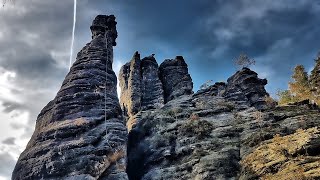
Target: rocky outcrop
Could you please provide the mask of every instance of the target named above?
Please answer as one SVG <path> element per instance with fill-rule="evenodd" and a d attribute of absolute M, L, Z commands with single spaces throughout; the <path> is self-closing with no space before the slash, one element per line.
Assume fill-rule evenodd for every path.
<path fill-rule="evenodd" d="M 252 71 L 248 68 L 243 68 L 243 69 L 237 72 L 227 80 L 227 84 L 226 91 L 224 95 L 227 99 L 236 102 L 240 104 L 245 104 L 249 106 L 253 106 L 259 109 L 264 109 L 268 107 L 265 103 L 265 97 L 269 97 L 269 95 L 266 91 L 264 87 L 267 83 L 267 79 L 260 79 L 258 78 L 258 74 L 256 72 Z"/>
<path fill-rule="evenodd" d="M 77 59 L 71 68 L 55 98 L 42 110 L 37 119 L 34 133 L 26 148 L 20 156 L 11 178 L 15 180 L 24 179 L 101 179 L 107 180 L 116 179 L 128 179 L 125 171 L 126 167 L 126 153 L 127 131 L 125 127 L 121 109 L 118 101 L 116 89 L 117 80 L 114 72 L 112 69 L 113 45 L 115 45 L 116 31 L 116 24 L 114 16 L 98 15 L 91 26 L 93 40 L 85 46 L 77 55 Z"/>
<path fill-rule="evenodd" d="M 120 71 L 119 76 L 120 86 L 121 90 L 120 103 L 127 119 L 127 127 L 130 129 L 137 122 L 133 121 L 137 118 L 132 118 L 140 111 L 159 108 L 163 106 L 164 102 L 163 91 L 161 82 L 159 78 L 158 65 L 155 58 L 152 56 L 146 57 L 140 60 L 140 55 L 137 51 L 133 57 L 131 61 L 123 66 Z"/>
<path fill-rule="evenodd" d="M 130 179 L 154 180 L 167 179 L 243 179 L 255 179 L 271 177 L 285 177 L 288 172 L 292 180 L 300 177 L 320 179 L 319 168 L 319 161 L 320 155 L 316 150 L 319 146 L 319 130 L 309 128 L 320 126 L 318 111 L 310 109 L 306 106 L 277 107 L 260 111 L 254 107 L 249 107 L 245 109 L 239 108 L 240 105 L 221 96 L 213 96 L 209 94 L 198 95 L 196 96 L 186 95 L 168 102 L 163 108 L 150 111 L 141 112 L 138 123 L 129 133 L 128 156 L 128 165 L 127 172 Z M 306 129 L 303 133 L 300 129 Z"/>
<path fill-rule="evenodd" d="M 164 98 L 165 102 L 167 102 L 173 99 L 182 95 L 189 95 L 193 93 L 193 83 L 190 75 L 188 72 L 188 67 L 184 60 L 183 56 L 178 56 L 174 59 L 168 59 L 166 60 L 162 63 L 161 64 L 159 68 L 160 74 L 160 79 L 163 85 L 164 93 Z"/>
<path fill-rule="evenodd" d="M 141 82 L 142 79 L 141 74 L 141 64 L 140 55 L 137 51 L 130 62 L 121 67 L 119 75 L 119 83 L 121 90 L 120 103 L 124 112 L 125 116 L 129 116 L 130 117 L 132 116 L 141 110 L 141 104 L 142 92 L 143 94 L 141 87 L 142 87 Z"/>
<path fill-rule="evenodd" d="M 256 73 L 245 67 L 229 78 L 227 83 L 220 82 L 199 91 L 193 95 L 183 95 L 168 102 L 160 109 L 141 111 L 135 116 L 137 123 L 129 133 L 128 154 L 128 163 L 127 172 L 130 179 L 154 180 L 167 179 L 241 179 L 280 178 L 290 177 L 292 179 L 320 178 L 319 169 L 319 163 L 320 154 L 315 151 L 319 145 L 319 130 L 311 128 L 320 125 L 316 119 L 320 118 L 320 114 L 308 106 L 300 106 L 278 107 L 270 106 L 264 99 L 268 94 L 264 88 L 266 81 L 259 79 Z M 286 173 L 291 173 L 294 175 L 286 176 Z M 293 174 L 299 173 L 298 177 Z"/>

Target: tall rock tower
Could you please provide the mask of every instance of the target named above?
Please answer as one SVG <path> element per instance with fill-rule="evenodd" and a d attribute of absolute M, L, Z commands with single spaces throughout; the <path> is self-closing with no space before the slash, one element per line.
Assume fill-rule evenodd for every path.
<path fill-rule="evenodd" d="M 116 88 L 117 81 L 116 76 L 112 68 L 113 58 L 113 48 L 116 44 L 117 34 L 115 16 L 98 15 L 93 22 L 91 27 L 92 35 L 92 41 L 89 43 L 78 53 L 76 61 L 71 68 L 54 100 L 48 103 L 38 116 L 36 123 L 35 131 L 24 152 L 21 154 L 13 172 L 12 179 L 16 180 L 25 179 L 75 179 L 79 180 L 84 179 L 88 180 L 93 179 L 109 180 L 113 179 L 122 180 L 128 179 L 125 172 L 126 166 L 126 151 L 127 133 L 117 95 Z"/>
<path fill-rule="evenodd" d="M 158 64 L 155 58 L 152 56 L 145 57 L 141 61 L 139 52 L 135 52 L 131 61 L 127 63 L 120 69 L 119 78 L 120 85 L 121 91 L 120 102 L 125 115 L 127 119 L 127 127 L 129 131 L 136 122 L 136 116 L 138 112 L 150 109 L 156 109 L 161 107 L 164 105 L 164 101 L 162 84 L 159 78 Z"/>

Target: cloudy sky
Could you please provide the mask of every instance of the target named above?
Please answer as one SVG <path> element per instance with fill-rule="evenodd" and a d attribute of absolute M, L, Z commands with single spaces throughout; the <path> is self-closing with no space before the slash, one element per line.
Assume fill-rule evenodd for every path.
<path fill-rule="evenodd" d="M 117 73 L 122 64 L 131 59 L 133 54 L 137 49 L 144 57 L 154 53 L 159 63 L 168 58 L 173 58 L 177 55 L 183 55 L 189 66 L 189 70 L 195 84 L 195 92 L 206 80 L 224 81 L 237 70 L 232 61 L 243 51 L 256 60 L 256 64 L 252 69 L 256 70 L 260 76 L 269 80 L 267 90 L 274 95 L 277 89 L 286 89 L 293 67 L 298 64 L 303 64 L 307 70 L 311 69 L 320 46 L 320 4 L 313 0 L 271 0 L 267 1 L 263 0 L 233 0 L 228 1 L 220 0 L 161 0 L 139 0 L 135 1 L 113 0 L 78 0 L 74 53 L 76 54 L 91 38 L 89 27 L 94 17 L 98 14 L 114 14 L 118 22 L 118 44 L 115 48 L 115 56 L 114 69 Z M 56 94 L 68 69 L 73 17 L 73 0 L 15 0 L 14 4 L 8 3 L 0 9 L 0 176 L 0 180 L 9 178 L 19 154 L 23 150 L 31 135 L 34 127 L 36 117 L 40 111 Z"/>

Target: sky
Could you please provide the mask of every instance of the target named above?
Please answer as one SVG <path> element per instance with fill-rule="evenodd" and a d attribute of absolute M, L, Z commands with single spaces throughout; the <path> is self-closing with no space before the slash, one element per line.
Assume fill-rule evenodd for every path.
<path fill-rule="evenodd" d="M 201 84 L 209 80 L 214 82 L 224 81 L 238 70 L 233 62 L 243 52 L 257 62 L 252 68 L 258 73 L 259 77 L 268 79 L 267 91 L 274 96 L 278 89 L 287 89 L 293 67 L 299 64 L 304 65 L 307 71 L 311 70 L 320 47 L 320 2 L 312 0 L 258 0 L 254 1 L 248 0 L 187 0 L 137 0 L 133 1 L 115 0 L 78 0 L 77 7 L 77 19 L 75 31 L 75 37 L 72 60 L 74 61 L 77 53 L 91 38 L 90 25 L 95 16 L 99 14 L 114 14 L 118 22 L 117 26 L 118 34 L 117 45 L 114 49 L 114 61 L 113 68 L 117 75 L 120 67 L 131 59 L 134 52 L 139 51 L 142 57 L 154 54 L 159 64 L 166 59 L 171 59 L 178 55 L 182 55 L 188 64 L 190 73 L 194 82 L 194 91 L 198 90 Z M 65 76 L 68 71 L 73 19 L 73 0 L 15 0 L 14 3 L 7 3 L 4 7 L 0 7 L 0 174 L 0 180 L 9 179 L 17 158 L 28 142 L 34 129 L 36 117 L 44 106 L 53 98 L 59 89 Z"/>

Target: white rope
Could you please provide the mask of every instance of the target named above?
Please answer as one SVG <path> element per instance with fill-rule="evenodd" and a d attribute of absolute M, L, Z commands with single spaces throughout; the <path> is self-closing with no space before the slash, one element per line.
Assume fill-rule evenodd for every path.
<path fill-rule="evenodd" d="M 110 39 L 108 32 L 108 30 L 105 34 L 106 42 L 107 57 L 106 58 L 106 65 L 105 82 L 105 103 L 104 101 L 105 105 L 105 121 L 106 137 L 105 135 L 106 139 L 108 137 L 107 120 L 107 82 L 108 74 L 107 72 L 108 68 L 108 64 L 110 53 L 109 47 Z M 111 147 L 108 141 L 107 139 L 108 146 L 109 145 Z"/>

